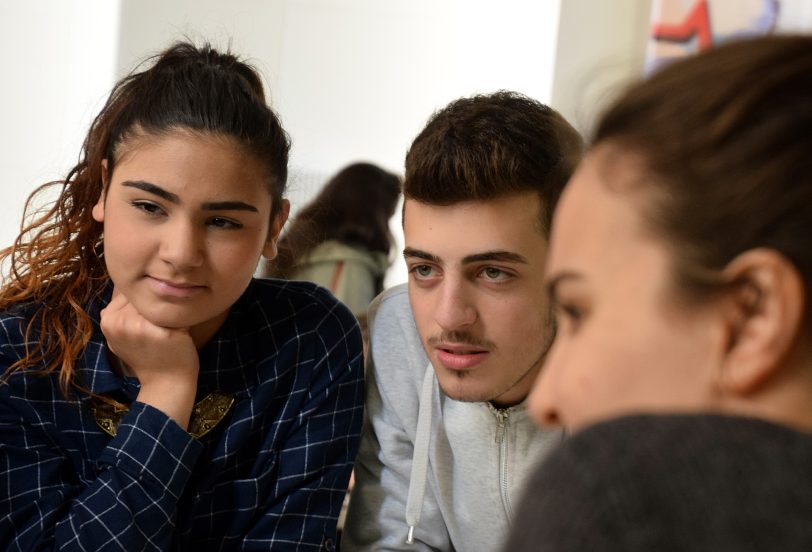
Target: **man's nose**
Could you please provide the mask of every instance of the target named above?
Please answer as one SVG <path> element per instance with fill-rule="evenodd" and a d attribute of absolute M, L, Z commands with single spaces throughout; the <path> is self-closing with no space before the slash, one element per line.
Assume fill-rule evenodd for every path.
<path fill-rule="evenodd" d="M 452 331 L 473 324 L 477 319 L 477 310 L 472 295 L 463 282 L 448 279 L 443 282 L 443 287 L 439 295 L 435 311 L 435 322 L 446 331 Z"/>

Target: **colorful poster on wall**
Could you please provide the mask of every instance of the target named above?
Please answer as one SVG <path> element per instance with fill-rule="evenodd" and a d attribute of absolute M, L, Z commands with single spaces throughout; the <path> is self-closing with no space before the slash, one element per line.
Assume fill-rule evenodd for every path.
<path fill-rule="evenodd" d="M 743 37 L 786 31 L 797 32 L 808 31 L 812 20 L 812 0 L 652 0 L 652 21 L 646 56 L 646 73 L 672 59 L 695 53 L 714 44 Z"/>

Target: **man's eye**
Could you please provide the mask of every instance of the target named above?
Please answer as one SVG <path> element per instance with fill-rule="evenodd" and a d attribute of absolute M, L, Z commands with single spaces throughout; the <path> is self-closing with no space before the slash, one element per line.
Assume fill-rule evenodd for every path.
<path fill-rule="evenodd" d="M 416 265 L 411 268 L 410 272 L 419 278 L 429 278 L 433 276 L 434 270 L 432 266 L 426 265 Z"/>
<path fill-rule="evenodd" d="M 501 269 L 496 267 L 486 267 L 481 270 L 479 274 L 481 278 L 482 278 L 489 282 L 498 283 L 502 283 L 508 281 L 512 276 L 512 274 Z"/>

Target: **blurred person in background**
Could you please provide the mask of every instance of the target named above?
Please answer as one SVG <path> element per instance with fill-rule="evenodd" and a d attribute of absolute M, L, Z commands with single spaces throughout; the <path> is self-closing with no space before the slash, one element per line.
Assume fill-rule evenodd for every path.
<path fill-rule="evenodd" d="M 279 252 L 277 258 L 264 264 L 261 276 L 314 282 L 329 289 L 361 319 L 365 318 L 367 307 L 374 297 L 383 290 L 384 277 L 389 266 L 393 239 L 389 227 L 389 221 L 396 209 L 400 195 L 400 177 L 370 163 L 355 163 L 344 168 L 331 178 L 315 198 L 298 212 L 279 241 Z"/>

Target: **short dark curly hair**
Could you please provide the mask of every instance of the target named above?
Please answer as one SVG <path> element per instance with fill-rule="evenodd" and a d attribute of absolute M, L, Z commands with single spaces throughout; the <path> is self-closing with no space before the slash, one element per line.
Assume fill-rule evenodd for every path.
<path fill-rule="evenodd" d="M 408 151 L 405 164 L 404 197 L 428 204 L 449 205 L 465 201 L 493 199 L 517 193 L 536 191 L 540 196 L 542 208 L 541 216 L 544 233 L 549 232 L 552 212 L 563 188 L 581 157 L 584 148 L 581 136 L 557 111 L 527 96 L 512 91 L 499 91 L 491 94 L 477 95 L 456 100 L 433 114 Z"/>

